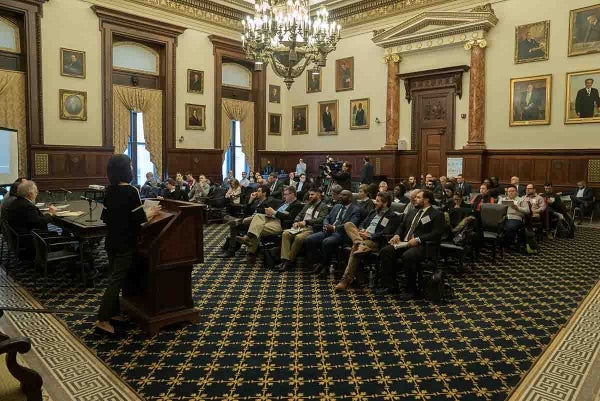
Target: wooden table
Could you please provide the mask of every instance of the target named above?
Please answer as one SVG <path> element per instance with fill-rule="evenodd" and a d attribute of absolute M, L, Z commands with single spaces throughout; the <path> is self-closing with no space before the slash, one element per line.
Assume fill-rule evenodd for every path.
<path fill-rule="evenodd" d="M 94 222 L 85 221 L 90 219 L 88 202 L 83 200 L 68 201 L 69 207 L 63 209 L 59 209 L 59 211 L 67 210 L 74 211 L 84 211 L 83 215 L 75 217 L 65 217 L 53 216 L 52 220 L 52 224 L 68 230 L 84 240 L 98 239 L 106 236 L 108 231 L 105 223 L 100 218 L 103 208 L 102 204 L 92 204 L 92 219 Z"/>

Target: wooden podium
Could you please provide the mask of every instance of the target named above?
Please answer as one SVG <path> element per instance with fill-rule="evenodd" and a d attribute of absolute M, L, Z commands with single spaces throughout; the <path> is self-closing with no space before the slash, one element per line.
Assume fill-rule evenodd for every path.
<path fill-rule="evenodd" d="M 180 322 L 198 323 L 200 317 L 193 304 L 191 276 L 193 265 L 204 261 L 203 248 L 203 229 L 206 213 L 206 205 L 162 199 L 160 203 L 162 207 L 160 214 L 154 217 L 150 222 L 143 224 L 138 240 L 135 267 L 131 269 L 124 286 L 121 305 L 128 315 L 140 324 L 141 328 L 149 334 L 154 335 L 164 326 Z"/>

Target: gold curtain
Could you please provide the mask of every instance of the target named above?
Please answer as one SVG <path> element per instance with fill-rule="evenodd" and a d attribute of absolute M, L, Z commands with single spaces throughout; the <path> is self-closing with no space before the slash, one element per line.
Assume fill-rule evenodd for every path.
<path fill-rule="evenodd" d="M 150 154 L 150 158 L 156 168 L 157 175 L 162 177 L 162 147 L 163 143 L 162 122 L 162 91 L 122 86 L 117 85 L 113 85 L 113 140 L 115 148 L 115 153 L 122 153 L 126 150 L 130 132 L 130 111 L 143 113 L 145 146 Z"/>
<path fill-rule="evenodd" d="M 17 137 L 19 149 L 19 176 L 27 176 L 27 154 L 26 93 L 25 89 L 26 77 L 25 73 L 5 70 L 0 70 L 0 126 L 17 130 Z"/>
<path fill-rule="evenodd" d="M 250 168 L 254 167 L 254 103 L 250 102 L 228 99 L 222 99 L 222 118 L 221 141 L 221 148 L 223 151 L 223 158 L 229 146 L 231 138 L 231 120 L 240 121 L 240 125 L 242 148 L 246 156 Z"/>

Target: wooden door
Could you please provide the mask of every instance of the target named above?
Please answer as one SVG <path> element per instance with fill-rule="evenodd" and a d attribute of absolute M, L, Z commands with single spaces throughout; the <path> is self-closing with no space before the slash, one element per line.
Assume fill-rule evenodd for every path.
<path fill-rule="evenodd" d="M 446 174 L 446 151 L 454 148 L 454 119 L 455 109 L 454 105 L 455 93 L 452 88 L 442 88 L 444 89 L 425 90 L 414 93 L 413 114 L 413 132 L 416 136 L 415 141 L 419 156 L 420 175 L 432 174 L 435 178 Z"/>

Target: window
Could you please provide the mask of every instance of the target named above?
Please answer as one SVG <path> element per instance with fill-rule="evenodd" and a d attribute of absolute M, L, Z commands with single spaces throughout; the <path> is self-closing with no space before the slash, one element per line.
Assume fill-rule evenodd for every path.
<path fill-rule="evenodd" d="M 6 51 L 14 53 L 20 53 L 20 35 L 19 28 L 13 23 L 7 19 L 0 17 L 0 50 Z"/>
<path fill-rule="evenodd" d="M 136 113 L 132 111 L 131 114 L 131 132 L 128 144 L 128 148 L 125 153 L 127 155 L 131 157 L 134 175 L 134 183 L 141 186 L 146 180 L 146 173 L 151 172 L 155 175 L 155 165 L 151 162 L 149 153 L 146 149 L 145 144 L 143 120 L 143 113 Z"/>
<path fill-rule="evenodd" d="M 230 170 L 234 170 L 234 175 L 238 180 L 241 179 L 241 172 L 246 171 L 247 173 L 249 167 L 247 163 L 246 157 L 242 150 L 241 140 L 240 125 L 240 121 L 232 121 L 231 126 L 232 133 L 229 148 L 226 153 L 224 162 L 222 168 L 223 177 L 227 177 Z"/>
<path fill-rule="evenodd" d="M 113 44 L 113 69 L 144 73 L 154 75 L 159 75 L 159 64 L 160 58 L 157 51 L 140 43 L 127 41 L 125 42 L 117 42 Z"/>

